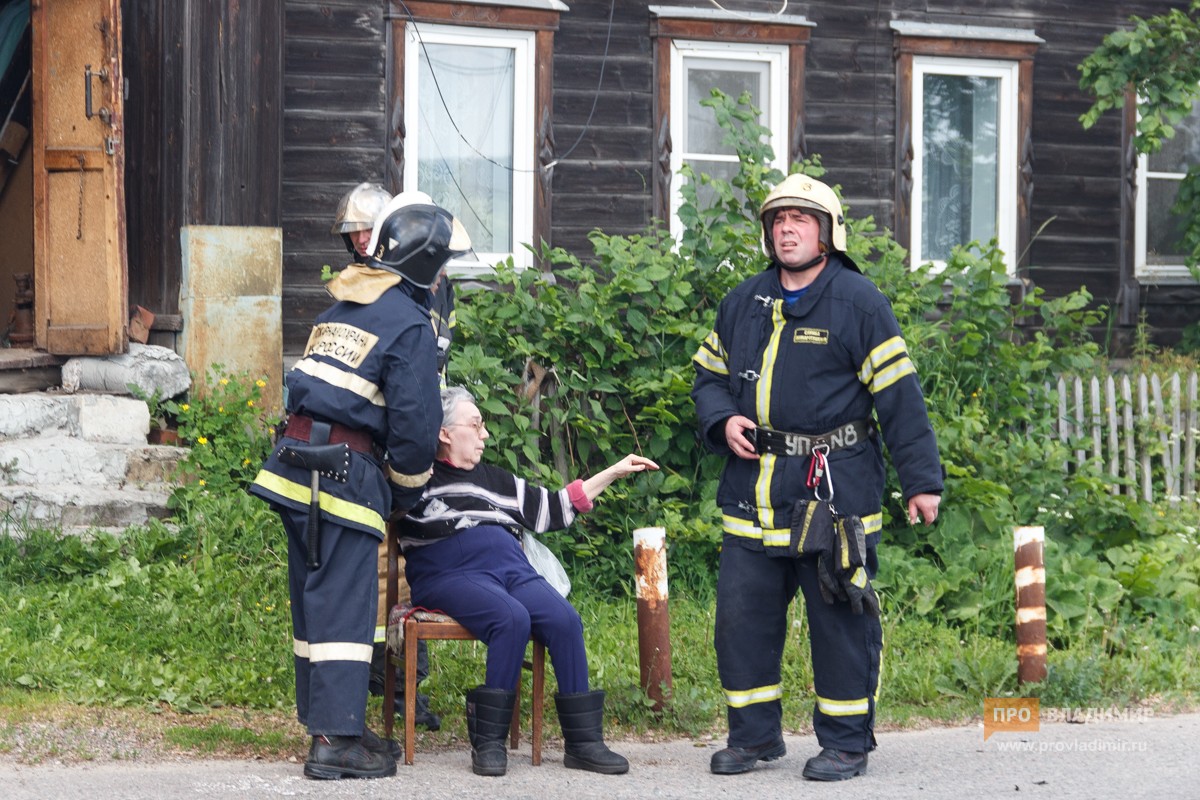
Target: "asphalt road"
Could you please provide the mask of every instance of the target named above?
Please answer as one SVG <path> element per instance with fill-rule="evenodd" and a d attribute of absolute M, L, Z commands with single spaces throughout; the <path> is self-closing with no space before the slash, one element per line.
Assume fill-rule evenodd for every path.
<path fill-rule="evenodd" d="M 881 733 L 866 776 L 838 784 L 812 783 L 800 777 L 804 761 L 818 749 L 812 736 L 787 737 L 788 756 L 738 776 L 714 776 L 708 772 L 708 759 L 722 742 L 617 743 L 615 747 L 632 761 L 629 775 L 601 776 L 563 768 L 561 752 L 547 748 L 541 767 L 532 767 L 527 743 L 510 755 L 509 775 L 499 779 L 472 775 L 467 749 L 416 754 L 414 766 L 400 765 L 396 777 L 381 780 L 325 782 L 304 779 L 299 762 L 168 760 L 149 763 L 113 761 L 68 765 L 48 763 L 31 767 L 0 759 L 0 797 L 13 800 L 77 797 L 134 800 L 177 798 L 326 798 L 446 800 L 463 797 L 557 800 L 724 797 L 778 800 L 798 798 L 1007 798 L 1192 800 L 1200 797 L 1200 763 L 1193 743 L 1200 737 L 1200 713 L 1072 724 L 1044 722 L 1038 732 L 997 732 L 985 741 L 982 726 Z"/>

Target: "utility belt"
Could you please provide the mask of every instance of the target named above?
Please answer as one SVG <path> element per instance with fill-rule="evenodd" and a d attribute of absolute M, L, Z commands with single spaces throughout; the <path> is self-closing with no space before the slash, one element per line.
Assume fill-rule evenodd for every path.
<path fill-rule="evenodd" d="M 758 454 L 770 454 L 780 456 L 810 456 L 816 447 L 829 448 L 824 452 L 829 453 L 854 446 L 875 436 L 875 426 L 869 418 L 847 423 L 832 431 L 816 435 L 803 434 L 774 430 L 760 426 L 748 432 Z"/>
<path fill-rule="evenodd" d="M 346 443 L 352 450 L 378 458 L 379 452 L 370 433 L 362 429 L 354 429 L 335 423 L 328 423 L 328 441 L 313 441 L 314 420 L 306 415 L 292 414 L 287 419 L 284 436 L 317 445 Z M 317 422 L 318 431 L 327 425 Z"/>

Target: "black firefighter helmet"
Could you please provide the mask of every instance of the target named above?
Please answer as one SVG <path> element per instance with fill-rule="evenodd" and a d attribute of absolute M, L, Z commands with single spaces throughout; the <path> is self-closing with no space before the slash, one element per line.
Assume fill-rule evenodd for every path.
<path fill-rule="evenodd" d="M 469 237 L 452 214 L 439 206 L 425 203 L 412 203 L 402 196 L 397 196 L 380 214 L 376 221 L 369 247 L 368 265 L 397 273 L 417 286 L 428 288 L 434 283 L 448 260 L 468 253 L 471 249 Z"/>

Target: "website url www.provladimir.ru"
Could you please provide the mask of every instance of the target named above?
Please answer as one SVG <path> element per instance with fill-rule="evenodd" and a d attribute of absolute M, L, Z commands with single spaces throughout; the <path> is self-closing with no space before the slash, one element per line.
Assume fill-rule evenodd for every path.
<path fill-rule="evenodd" d="M 998 751 L 1005 752 L 1031 753 L 1108 752 L 1145 752 L 1148 744 L 1144 741 L 1074 740 L 1070 741 L 995 741 Z"/>

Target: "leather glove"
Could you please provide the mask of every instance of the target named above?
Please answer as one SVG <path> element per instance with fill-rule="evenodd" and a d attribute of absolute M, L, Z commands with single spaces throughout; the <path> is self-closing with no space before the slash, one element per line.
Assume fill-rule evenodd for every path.
<path fill-rule="evenodd" d="M 836 516 L 835 520 L 834 553 L 835 562 L 834 577 L 838 584 L 837 597 L 850 602 L 853 613 L 860 615 L 865 611 L 875 618 L 880 616 L 880 606 L 878 597 L 870 583 L 866 568 L 866 556 L 865 531 L 860 518 L 856 516 Z"/>
<path fill-rule="evenodd" d="M 837 599 L 841 590 L 836 575 L 836 549 L 834 517 L 829 503 L 813 500 L 800 500 L 793 507 L 789 553 L 793 557 L 816 558 L 820 592 L 825 602 L 831 604 Z"/>
<path fill-rule="evenodd" d="M 880 606 L 878 597 L 870 583 L 865 567 L 857 567 L 851 572 L 840 573 L 838 579 L 842 596 L 850 603 L 852 612 L 858 616 L 865 612 L 877 619 L 880 615 Z"/>

